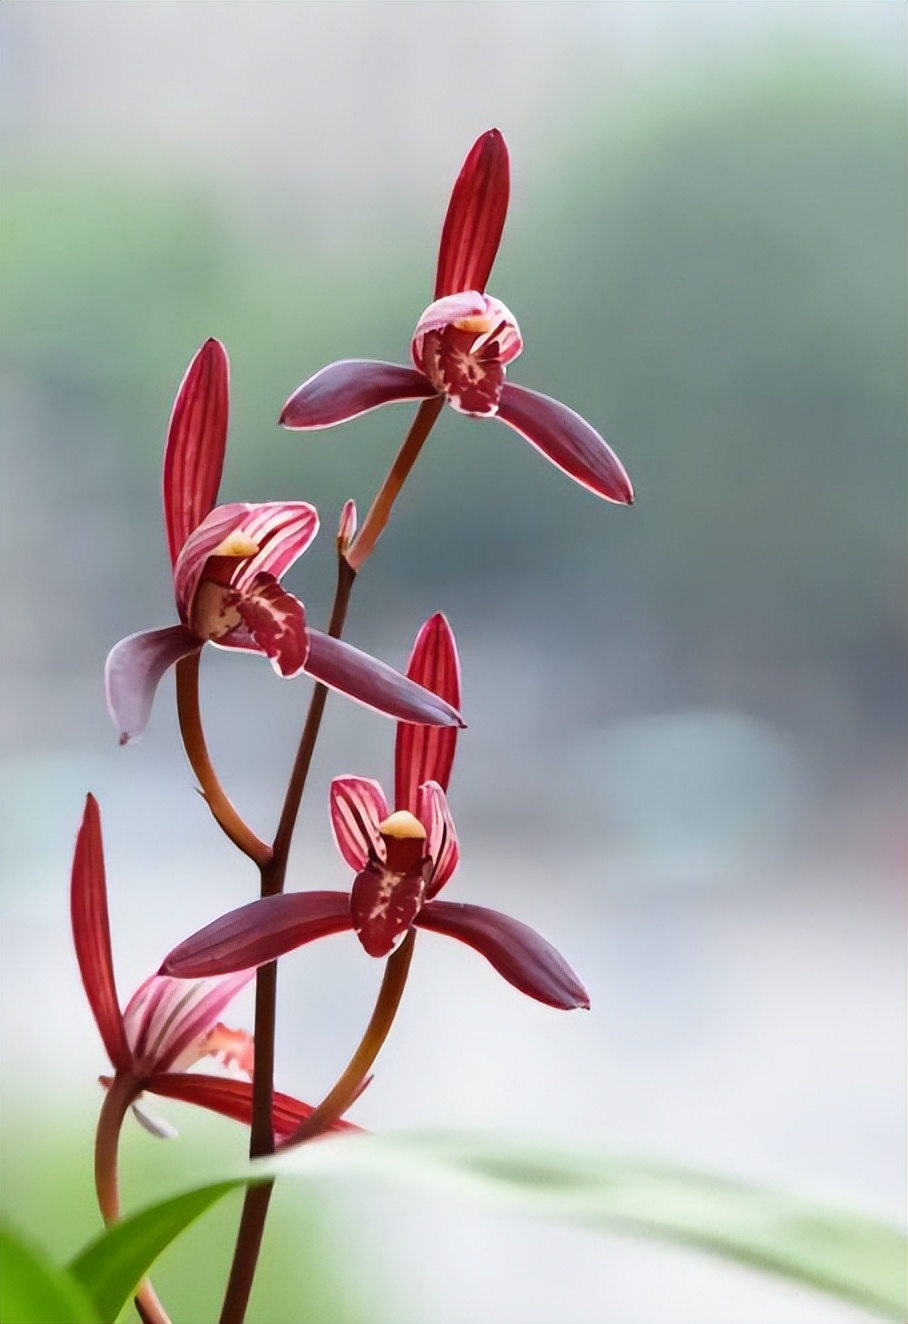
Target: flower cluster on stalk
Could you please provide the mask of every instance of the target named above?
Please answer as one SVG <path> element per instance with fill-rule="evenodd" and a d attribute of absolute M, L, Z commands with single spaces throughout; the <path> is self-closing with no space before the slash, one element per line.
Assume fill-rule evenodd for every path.
<path fill-rule="evenodd" d="M 161 678 L 175 665 L 181 730 L 186 751 L 215 819 L 228 838 L 260 869 L 260 898 L 221 916 L 176 946 L 122 1008 L 115 985 L 99 807 L 89 794 L 76 842 L 71 879 L 71 929 L 83 987 L 112 1067 L 96 1139 L 96 1186 L 104 1220 L 119 1218 L 116 1138 L 129 1107 L 158 1135 L 168 1129 L 144 1113 L 141 1097 L 148 1093 L 192 1103 L 250 1125 L 253 1155 L 351 1127 L 341 1117 L 361 1091 L 397 1010 L 418 931 L 440 933 L 476 950 L 513 988 L 546 1005 L 563 1010 L 589 1007 L 587 992 L 561 954 L 525 923 L 486 907 L 439 898 L 459 867 L 460 843 L 447 796 L 461 719 L 461 666 L 453 633 L 443 614 L 431 615 L 416 636 L 404 674 L 340 639 L 352 584 L 386 525 L 391 506 L 444 403 L 473 418 L 497 418 L 578 484 L 610 502 L 631 505 L 634 489 L 619 459 L 594 427 L 561 402 L 508 381 L 507 372 L 524 345 L 514 314 L 486 289 L 506 221 L 511 170 L 505 141 L 495 128 L 476 140 L 457 177 L 442 227 L 433 299 L 416 322 L 410 345 L 411 367 L 370 360 L 343 360 L 323 368 L 294 391 L 279 417 L 285 427 L 302 431 L 331 427 L 393 401 L 420 404 L 396 461 L 358 530 L 354 502 L 344 505 L 337 533 L 338 587 L 327 633 L 310 627 L 303 602 L 281 582 L 318 533 L 317 508 L 304 500 L 217 504 L 226 451 L 229 407 L 229 362 L 222 343 L 210 338 L 195 354 L 178 389 L 168 428 L 163 462 L 163 511 L 177 622 L 120 639 L 105 664 L 105 696 L 122 745 L 144 733 Z M 306 674 L 316 682 L 272 846 L 256 838 L 227 799 L 212 768 L 201 724 L 196 657 L 205 646 L 264 655 L 285 680 Z M 316 1108 L 273 1090 L 274 988 L 271 963 L 299 946 L 351 931 L 370 958 L 388 959 L 378 1001 L 360 1045 L 334 1087 Z M 396 721 L 393 797 L 376 781 L 356 774 L 333 778 L 328 812 L 337 848 L 353 876 L 348 890 L 283 892 L 290 846 L 324 708 L 327 686 Z M 256 1263 L 267 1202 L 248 1194 L 222 1319 L 241 1322 Z M 220 1015 L 257 972 L 256 1033 L 265 1068 L 257 1070 L 252 1035 L 221 1024 Z M 166 1313 L 147 1283 L 136 1298 L 143 1320 L 166 1324 Z M 193 1070 L 208 1058 L 230 1068 L 229 1075 Z"/>

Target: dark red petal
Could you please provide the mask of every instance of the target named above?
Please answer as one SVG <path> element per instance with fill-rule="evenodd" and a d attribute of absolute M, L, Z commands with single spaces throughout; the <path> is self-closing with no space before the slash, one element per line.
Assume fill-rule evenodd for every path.
<path fill-rule="evenodd" d="M 88 794 L 82 821 L 77 837 L 71 874 L 71 920 L 76 955 L 85 992 L 112 1066 L 119 1072 L 128 1069 L 132 1060 L 116 990 L 111 949 L 104 860 L 99 809 L 95 798 Z"/>
<path fill-rule="evenodd" d="M 378 826 L 388 817 L 389 811 L 382 789 L 376 781 L 356 776 L 347 776 L 333 779 L 329 795 L 329 810 L 332 829 L 339 851 L 348 865 L 355 871 L 363 869 L 370 857 L 384 860 L 385 848 Z"/>
<path fill-rule="evenodd" d="M 246 1125 L 251 1125 L 252 1109 L 252 1086 L 249 1082 L 229 1077 L 216 1077 L 201 1073 L 167 1073 L 157 1075 L 145 1083 L 146 1092 L 201 1106 Z M 276 1135 L 279 1139 L 289 1135 L 313 1114 L 312 1106 L 283 1093 L 275 1092 L 273 1096 L 273 1122 Z M 358 1132 L 362 1129 L 348 1122 L 337 1121 L 329 1129 L 333 1132 Z"/>
<path fill-rule="evenodd" d="M 455 182 L 442 230 L 434 299 L 468 290 L 484 292 L 499 245 L 508 209 L 510 178 L 508 148 L 499 130 L 493 129 L 483 134 L 473 145 Z"/>
<path fill-rule="evenodd" d="M 157 687 L 165 671 L 183 657 L 199 650 L 203 643 L 186 627 L 179 625 L 131 635 L 118 642 L 109 653 L 105 665 L 105 686 L 108 709 L 119 733 L 121 746 L 137 739 L 144 731 L 150 715 Z"/>
<path fill-rule="evenodd" d="M 424 878 L 421 866 L 401 874 L 390 873 L 383 865 L 371 865 L 357 875 L 352 888 L 350 907 L 354 929 L 363 947 L 370 956 L 381 957 L 388 955 L 401 935 L 408 930 L 420 908 L 424 893 Z"/>
<path fill-rule="evenodd" d="M 308 642 L 303 605 L 296 597 L 284 589 L 273 576 L 263 573 L 241 592 L 228 593 L 226 603 L 235 607 L 259 649 L 269 658 L 280 675 L 290 678 L 304 669 L 308 648 Z"/>
<path fill-rule="evenodd" d="M 422 374 L 412 368 L 371 360 L 344 360 L 326 366 L 300 386 L 286 402 L 279 419 L 280 424 L 290 429 L 306 430 L 331 427 L 388 403 L 425 399 L 437 395 L 436 391 Z"/>
<path fill-rule="evenodd" d="M 261 899 L 227 913 L 200 930 L 173 949 L 163 961 L 159 974 L 184 978 L 209 976 L 257 967 L 309 942 L 352 928 L 349 893 L 314 891 L 287 894 Z"/>
<path fill-rule="evenodd" d="M 444 727 L 464 727 L 465 723 L 456 710 L 443 699 L 404 676 L 386 664 L 340 640 L 327 636 L 316 630 L 308 630 L 309 651 L 304 670 L 326 685 L 369 707 L 398 720 Z"/>
<path fill-rule="evenodd" d="M 425 782 L 434 781 L 447 791 L 455 752 L 457 729 L 442 729 L 405 723 L 397 727 L 395 750 L 395 807 L 417 813 L 417 789 Z M 454 635 L 444 615 L 437 613 L 424 623 L 417 636 L 408 662 L 407 676 L 459 709 L 461 700 L 460 666 Z"/>
<path fill-rule="evenodd" d="M 414 921 L 415 926 L 451 936 L 472 947 L 486 958 L 505 979 L 520 991 L 541 1002 L 559 1009 L 589 1008 L 588 995 L 574 973 L 556 950 L 530 927 L 510 917 L 482 907 L 437 901 L 431 901 L 424 906 Z"/>
<path fill-rule="evenodd" d="M 228 427 L 229 363 L 223 344 L 210 338 L 199 350 L 190 365 L 179 388 L 170 421 L 163 468 L 163 498 L 165 525 L 171 562 L 175 564 L 184 542 L 215 504 L 223 467 Z"/>
<path fill-rule="evenodd" d="M 498 418 L 519 433 L 556 466 L 581 485 L 599 496 L 616 503 L 630 505 L 634 499 L 632 484 L 619 459 L 600 435 L 580 416 L 563 404 L 547 396 L 505 382 L 498 407 Z"/>

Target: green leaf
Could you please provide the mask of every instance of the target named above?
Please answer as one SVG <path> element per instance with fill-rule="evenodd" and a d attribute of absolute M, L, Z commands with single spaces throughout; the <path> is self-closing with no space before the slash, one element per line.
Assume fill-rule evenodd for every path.
<path fill-rule="evenodd" d="M 159 1254 L 182 1232 L 204 1212 L 228 1192 L 243 1184 L 243 1179 L 234 1179 L 203 1186 L 143 1209 L 113 1225 L 85 1248 L 70 1264 L 69 1271 L 95 1303 L 101 1318 L 113 1320 Z"/>
<path fill-rule="evenodd" d="M 733 1180 L 660 1162 L 577 1150 L 556 1150 L 539 1143 L 464 1133 L 443 1133 L 351 1138 L 299 1149 L 267 1161 L 268 1172 L 338 1169 L 379 1172 L 396 1180 L 447 1179 L 465 1190 L 480 1190 L 546 1216 L 678 1242 L 814 1287 L 902 1322 L 906 1318 L 906 1235 L 880 1220 Z"/>
<path fill-rule="evenodd" d="M 101 1318 L 78 1282 L 68 1273 L 51 1262 L 45 1254 L 4 1225 L 0 1230 L 0 1257 L 2 1261 L 2 1275 L 0 1279 L 0 1316 L 5 1324 L 100 1324 Z"/>

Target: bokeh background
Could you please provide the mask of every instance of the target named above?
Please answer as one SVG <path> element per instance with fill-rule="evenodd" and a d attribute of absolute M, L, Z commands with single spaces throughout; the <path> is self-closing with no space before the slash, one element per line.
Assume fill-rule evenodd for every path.
<path fill-rule="evenodd" d="M 319 622 L 331 597 L 333 528 L 345 497 L 366 505 L 402 438 L 409 411 L 389 408 L 337 431 L 301 437 L 275 427 L 281 402 L 310 373 L 337 356 L 405 359 L 412 324 L 431 296 L 437 238 L 451 182 L 474 136 L 494 123 L 506 133 L 515 166 L 512 209 L 491 289 L 517 312 L 527 347 L 511 378 L 561 398 L 600 426 L 635 478 L 637 506 L 608 508 L 561 477 L 504 428 L 444 415 L 353 600 L 348 637 L 400 666 L 424 617 L 444 608 L 461 643 L 467 720 L 451 793 L 465 855 L 451 894 L 515 913 L 557 942 L 590 986 L 594 1011 L 565 1017 L 519 997 L 470 952 L 427 935 L 419 942 L 408 1000 L 356 1118 L 367 1127 L 478 1126 L 663 1156 L 899 1217 L 904 1211 L 905 11 L 900 1 L 524 3 L 8 2 L 3 5 L 3 762 L 3 1198 L 27 1229 L 62 1256 L 95 1231 L 90 1145 L 104 1061 L 70 951 L 66 897 L 73 836 L 88 788 L 104 810 L 117 968 L 124 997 L 190 929 L 253 895 L 254 879 L 208 821 L 182 754 L 166 681 L 143 743 L 120 751 L 102 701 L 101 664 L 117 637 L 173 619 L 159 505 L 161 448 L 173 394 L 194 348 L 212 333 L 227 343 L 234 372 L 225 499 L 309 498 L 323 513 L 323 537 L 287 579 Z M 862 1312 L 681 1251 L 559 1228 L 445 1197 L 347 1182 L 341 1187 L 281 1189 L 251 1319 L 339 1324 L 833 1324 Z M 280 683 L 262 661 L 207 652 L 203 671 L 210 738 L 229 789 L 260 833 L 271 829 L 308 695 L 307 682 Z M 333 939 L 283 963 L 279 1086 L 312 1099 L 329 1086 L 362 1028 L 380 973 L 351 940 Z M 327 782 L 341 771 L 389 777 L 393 727 L 332 699 L 290 872 L 293 887 L 346 885 L 325 817 Z M 183 1139 L 166 1146 L 131 1127 L 123 1151 L 127 1202 L 174 1189 L 206 1155 L 243 1152 L 241 1129 L 169 1106 Z M 184 1319 L 214 1318 L 236 1204 L 217 1211 L 162 1263 L 157 1279 Z"/>

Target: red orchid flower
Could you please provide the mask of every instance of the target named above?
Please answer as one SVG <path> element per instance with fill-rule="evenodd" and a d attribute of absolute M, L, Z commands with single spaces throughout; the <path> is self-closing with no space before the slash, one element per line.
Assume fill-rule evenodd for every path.
<path fill-rule="evenodd" d="M 145 730 L 158 682 L 169 667 L 211 642 L 220 647 L 265 654 L 282 677 L 293 677 L 304 671 L 325 684 L 396 719 L 442 725 L 462 725 L 458 713 L 380 661 L 306 626 L 303 603 L 281 586 L 280 579 L 314 539 L 319 523 L 316 509 L 306 502 L 236 503 L 214 507 L 226 453 L 229 364 L 224 346 L 212 338 L 201 347 L 190 365 L 178 391 L 169 427 L 163 470 L 163 508 L 179 625 L 129 635 L 113 647 L 106 661 L 105 678 L 109 710 L 125 744 Z"/>
<path fill-rule="evenodd" d="M 414 730 L 398 726 L 395 763 L 396 812 L 390 813 L 381 787 L 370 779 L 355 777 L 336 778 L 331 787 L 331 821 L 341 854 L 356 874 L 351 893 L 324 891 L 285 894 L 254 902 L 222 916 L 171 951 L 161 968 L 162 974 L 184 977 L 225 974 L 252 964 L 263 964 L 318 938 L 353 929 L 370 956 L 386 956 L 411 926 L 446 934 L 476 949 L 514 988 L 560 1010 L 590 1006 L 586 991 L 559 953 L 527 925 L 485 907 L 437 901 L 437 894 L 454 873 L 459 859 L 457 836 L 445 795 L 451 770 L 456 732 Z M 453 636 L 444 617 L 438 614 L 423 625 L 412 651 L 407 675 L 458 704 L 460 696 L 459 668 Z"/>
<path fill-rule="evenodd" d="M 71 918 L 76 955 L 85 992 L 118 1082 L 123 1086 L 142 1124 L 159 1135 L 173 1134 L 136 1106 L 144 1091 L 196 1104 L 249 1125 L 252 1119 L 253 1038 L 247 1031 L 229 1029 L 218 1021 L 223 1009 L 254 975 L 251 968 L 224 976 L 188 981 L 154 974 L 142 983 L 121 1013 L 113 971 L 100 815 L 96 800 L 89 794 L 76 844 L 71 878 Z M 279 1139 L 291 1134 L 313 1112 L 310 1106 L 285 1094 L 274 1094 L 274 1128 Z M 205 1057 L 213 1057 L 245 1074 L 249 1079 L 187 1073 L 189 1068 Z M 353 1130 L 350 1124 L 342 1123 L 336 1129 Z"/>
<path fill-rule="evenodd" d="M 485 292 L 504 226 L 509 197 L 509 158 L 506 143 L 496 128 L 478 138 L 467 157 L 454 186 L 441 235 L 434 300 L 417 321 L 411 344 L 412 368 L 372 360 L 344 360 L 325 367 L 301 385 L 285 404 L 280 421 L 287 428 L 305 430 L 330 427 L 387 403 L 427 399 L 441 395 L 458 411 L 476 417 L 497 417 L 537 448 L 548 460 L 585 488 L 614 503 L 632 504 L 634 490 L 622 464 L 601 436 L 571 409 L 549 397 L 505 381 L 507 366 L 521 353 L 523 342 L 517 323 L 505 305 Z"/>

